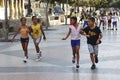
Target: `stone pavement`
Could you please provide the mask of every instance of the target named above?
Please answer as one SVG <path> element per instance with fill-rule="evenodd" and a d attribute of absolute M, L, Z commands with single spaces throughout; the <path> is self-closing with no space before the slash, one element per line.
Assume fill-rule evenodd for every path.
<path fill-rule="evenodd" d="M 45 41 L 42 40 L 41 44 L 40 44 L 43 55 L 42 59 L 38 62 L 35 61 L 36 55 L 36 54 L 33 42 L 31 38 L 30 37 L 29 48 L 28 46 L 29 52 L 29 58 L 28 63 L 23 63 L 22 61 L 24 57 L 20 42 L 19 41 L 17 42 L 12 43 L 8 42 L 0 42 L 0 80 L 120 80 L 120 55 L 120 27 L 117 31 L 107 30 L 102 30 L 103 34 L 102 44 L 100 44 L 99 48 L 99 63 L 95 66 L 97 66 L 97 69 L 93 70 L 90 69 L 91 65 L 91 60 L 90 62 L 89 54 L 86 42 L 86 38 L 82 36 L 81 42 L 80 57 L 80 67 L 77 71 L 71 62 L 72 55 L 70 43 L 70 39 L 68 39 L 65 41 L 60 40 L 66 35 L 68 29 L 68 25 L 61 25 L 63 26 L 58 26 L 50 27 L 49 30 L 45 30 L 46 36 L 47 36 L 47 40 Z M 15 38 L 18 39 L 19 39 L 19 35 Z M 120 25 L 120 22 L 119 24 L 118 28 Z"/>

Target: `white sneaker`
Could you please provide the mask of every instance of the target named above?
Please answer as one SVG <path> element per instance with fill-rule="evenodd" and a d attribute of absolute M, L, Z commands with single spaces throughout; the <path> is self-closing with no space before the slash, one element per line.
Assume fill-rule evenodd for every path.
<path fill-rule="evenodd" d="M 42 57 L 42 53 L 41 51 L 38 53 L 37 54 L 38 59 Z"/>
<path fill-rule="evenodd" d="M 42 51 L 40 51 L 39 54 L 40 58 L 42 58 Z"/>
<path fill-rule="evenodd" d="M 27 62 L 27 58 L 25 57 L 23 60 L 24 64 L 25 63 Z"/>
<path fill-rule="evenodd" d="M 36 62 L 40 61 L 40 58 L 38 58 L 35 60 Z"/>

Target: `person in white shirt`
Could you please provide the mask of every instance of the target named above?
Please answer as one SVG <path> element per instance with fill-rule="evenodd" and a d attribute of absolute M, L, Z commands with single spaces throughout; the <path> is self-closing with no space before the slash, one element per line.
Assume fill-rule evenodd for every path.
<path fill-rule="evenodd" d="M 103 25 L 103 31 L 106 27 L 107 23 L 107 17 L 105 13 L 103 17 L 102 17 L 104 22 Z"/>
<path fill-rule="evenodd" d="M 113 13 L 112 20 L 113 28 L 112 29 L 113 31 L 115 27 L 117 31 L 117 22 L 119 18 L 116 14 L 117 13 Z"/>
<path fill-rule="evenodd" d="M 81 38 L 80 33 L 81 28 L 79 24 L 77 24 L 77 17 L 72 17 L 70 18 L 71 22 L 71 25 L 69 26 L 69 30 L 65 38 L 62 39 L 65 40 L 71 35 L 71 44 L 73 53 L 73 57 L 72 62 L 75 63 L 76 62 L 76 68 L 79 68 L 79 58 L 81 57 L 79 57 L 80 43 L 80 36 Z M 77 61 L 75 61 L 75 60 L 76 60 Z"/>

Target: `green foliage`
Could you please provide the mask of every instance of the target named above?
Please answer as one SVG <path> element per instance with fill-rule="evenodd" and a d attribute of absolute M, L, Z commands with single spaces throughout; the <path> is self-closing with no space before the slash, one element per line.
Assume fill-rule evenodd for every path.
<path fill-rule="evenodd" d="M 120 0 L 117 0 L 117 1 L 110 4 L 110 7 L 120 8 Z"/>
<path fill-rule="evenodd" d="M 115 6 L 115 7 L 119 6 L 120 2 L 119 4 L 120 0 L 68 0 L 68 4 L 73 5 L 73 4 L 77 4 L 77 6 L 86 6 L 86 7 L 90 6 L 98 8 L 102 8 L 109 7 L 109 5 L 111 5 Z M 56 2 L 61 3 L 67 3 L 67 0 L 42 0 L 45 1 L 49 2 L 53 4 Z M 41 0 L 37 0 L 35 1 L 39 1 Z M 116 3 L 116 1 L 117 1 L 117 2 Z M 113 5 L 113 4 L 114 4 L 115 5 Z"/>

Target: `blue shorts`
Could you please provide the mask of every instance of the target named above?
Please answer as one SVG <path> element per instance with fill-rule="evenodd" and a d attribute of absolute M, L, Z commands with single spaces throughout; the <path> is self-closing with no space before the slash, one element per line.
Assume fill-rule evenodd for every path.
<path fill-rule="evenodd" d="M 113 25 L 117 25 L 117 21 L 113 21 Z"/>
<path fill-rule="evenodd" d="M 84 21 L 83 27 L 88 26 L 88 21 Z"/>
<path fill-rule="evenodd" d="M 80 46 L 80 40 L 71 40 L 71 46 L 73 47 Z"/>

